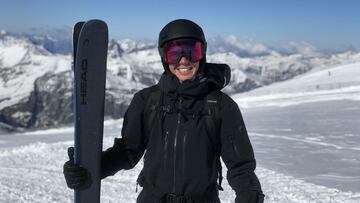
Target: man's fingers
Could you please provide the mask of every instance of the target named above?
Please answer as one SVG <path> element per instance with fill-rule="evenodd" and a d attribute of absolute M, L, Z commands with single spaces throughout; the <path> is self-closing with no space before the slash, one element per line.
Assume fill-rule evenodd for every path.
<path fill-rule="evenodd" d="M 68 150 L 68 156 L 70 160 L 70 161 L 74 162 L 74 147 L 69 147 Z"/>

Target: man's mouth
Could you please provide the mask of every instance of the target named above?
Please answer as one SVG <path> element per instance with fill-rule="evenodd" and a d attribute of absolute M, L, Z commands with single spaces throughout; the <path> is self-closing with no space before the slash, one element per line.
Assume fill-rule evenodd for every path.
<path fill-rule="evenodd" d="M 175 68 L 182 73 L 186 73 L 191 71 L 193 68 L 194 67 L 182 67 L 178 68 Z"/>

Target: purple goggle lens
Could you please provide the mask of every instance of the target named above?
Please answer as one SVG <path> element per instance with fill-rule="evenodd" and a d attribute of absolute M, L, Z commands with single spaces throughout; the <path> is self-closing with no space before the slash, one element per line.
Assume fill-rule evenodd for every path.
<path fill-rule="evenodd" d="M 169 42 L 165 44 L 164 49 L 164 58 L 167 63 L 171 64 L 175 64 L 179 63 L 179 62 L 182 57 L 186 57 L 187 59 L 193 63 L 200 61 L 203 57 L 204 55 L 203 46 L 201 42 L 196 40 L 190 39 L 182 39 L 178 40 L 174 40 Z"/>

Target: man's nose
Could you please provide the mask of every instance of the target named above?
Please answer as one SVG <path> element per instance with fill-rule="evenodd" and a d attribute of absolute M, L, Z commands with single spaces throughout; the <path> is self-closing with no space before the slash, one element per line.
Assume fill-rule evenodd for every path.
<path fill-rule="evenodd" d="M 188 65 L 190 62 L 190 60 L 184 56 L 183 55 L 180 59 L 179 64 L 184 65 Z"/>

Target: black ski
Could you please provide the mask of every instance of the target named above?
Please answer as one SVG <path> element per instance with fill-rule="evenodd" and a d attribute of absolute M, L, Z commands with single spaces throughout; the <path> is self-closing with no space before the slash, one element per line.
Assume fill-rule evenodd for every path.
<path fill-rule="evenodd" d="M 89 180 L 85 185 L 85 187 L 79 190 L 75 190 L 75 203 L 100 203 L 101 162 L 103 131 L 104 109 L 106 78 L 106 65 L 108 41 L 108 31 L 106 23 L 99 20 L 91 20 L 85 23 L 79 22 L 74 27 L 73 39 L 74 51 L 74 93 L 73 100 L 74 104 L 75 144 L 75 164 L 78 164 L 87 169 L 89 173 Z"/>
<path fill-rule="evenodd" d="M 73 46 L 73 65 L 72 63 L 73 71 L 74 71 L 75 62 L 76 58 L 76 54 L 78 42 L 78 40 L 81 29 L 85 23 L 86 22 L 80 21 L 82 22 L 79 22 L 74 25 L 73 32 L 73 40 L 72 38 Z"/>

